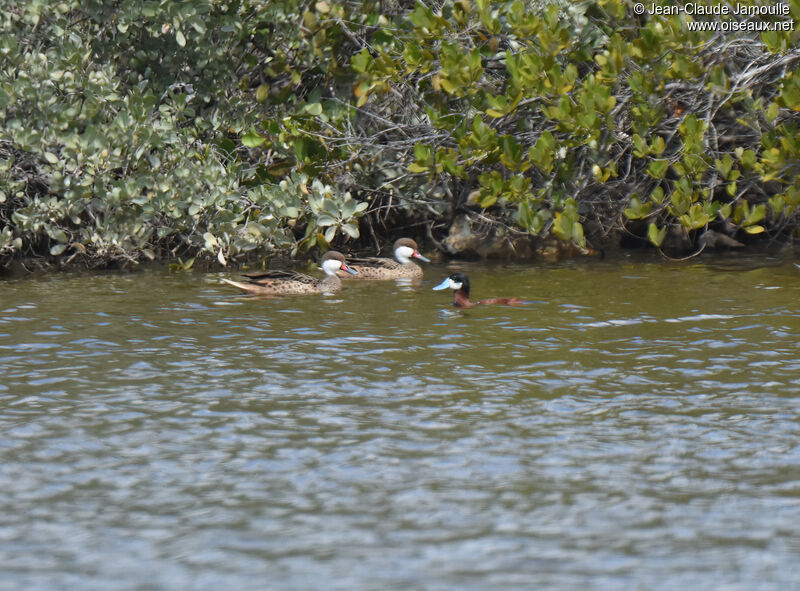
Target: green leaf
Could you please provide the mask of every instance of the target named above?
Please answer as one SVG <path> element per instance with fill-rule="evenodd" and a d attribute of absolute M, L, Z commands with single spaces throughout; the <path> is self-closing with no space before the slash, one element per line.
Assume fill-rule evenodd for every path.
<path fill-rule="evenodd" d="M 544 131 L 537 140 L 533 147 L 528 150 L 528 157 L 542 173 L 549 174 L 553 167 L 553 158 L 555 150 L 555 139 L 549 131 Z"/>
<path fill-rule="evenodd" d="M 264 83 L 259 86 L 256 91 L 256 100 L 260 103 L 264 102 L 269 96 L 270 92 L 270 88 L 269 84 Z"/>
<path fill-rule="evenodd" d="M 664 200 L 664 191 L 662 187 L 658 185 L 653 191 L 650 195 L 650 199 L 655 203 L 660 205 Z"/>
<path fill-rule="evenodd" d="M 498 196 L 495 194 L 491 194 L 485 195 L 481 194 L 478 201 L 481 207 L 488 208 L 495 204 L 498 200 Z"/>
<path fill-rule="evenodd" d="M 639 158 L 643 158 L 649 153 L 649 149 L 647 144 L 645 140 L 638 134 L 634 134 L 633 137 L 634 152 L 633 153 L 635 157 Z"/>
<path fill-rule="evenodd" d="M 325 214 L 321 214 L 317 219 L 317 225 L 322 227 L 329 226 L 336 224 L 337 220 L 332 216 Z"/>
<path fill-rule="evenodd" d="M 585 249 L 586 242 L 582 225 L 580 222 L 575 222 L 572 227 L 572 237 L 573 241 L 581 247 Z"/>
<path fill-rule="evenodd" d="M 715 160 L 715 165 L 718 173 L 723 180 L 728 180 L 734 162 L 730 154 L 725 154 L 723 158 Z"/>
<path fill-rule="evenodd" d="M 769 106 L 767 110 L 766 115 L 769 121 L 773 122 L 778 117 L 779 113 L 779 106 L 776 102 L 772 102 Z"/>
<path fill-rule="evenodd" d="M 680 216 L 680 221 L 683 226 L 689 230 L 699 229 L 707 225 L 713 218 L 704 208 L 700 203 L 694 203 L 689 209 L 687 213 Z"/>
<path fill-rule="evenodd" d="M 648 216 L 653 207 L 653 203 L 647 203 L 643 204 L 636 196 L 630 198 L 629 207 L 625 209 L 623 213 L 628 219 L 633 220 L 645 218 Z"/>
<path fill-rule="evenodd" d="M 653 245 L 659 248 L 663 242 L 664 238 L 666 237 L 667 229 L 666 227 L 659 229 L 655 223 L 650 223 L 648 229 L 648 238 Z"/>
<path fill-rule="evenodd" d="M 500 157 L 502 162 L 511 170 L 518 170 L 521 164 L 522 152 L 522 148 L 511 135 L 504 135 L 499 138 L 500 147 L 503 150 Z"/>
<path fill-rule="evenodd" d="M 354 71 L 361 74 L 368 72 L 372 67 L 374 60 L 367 49 L 365 48 L 351 58 L 351 66 Z"/>
<path fill-rule="evenodd" d="M 264 137 L 260 136 L 257 132 L 251 130 L 245 134 L 242 138 L 242 142 L 246 147 L 253 148 L 258 147 L 266 141 Z"/>
<path fill-rule="evenodd" d="M 340 217 L 340 209 L 336 203 L 331 199 L 325 199 L 322 204 L 322 209 L 326 212 L 332 216 L 336 218 Z"/>
<path fill-rule="evenodd" d="M 652 177 L 658 179 L 663 179 L 666 175 L 670 164 L 669 160 L 654 160 L 649 163 L 647 169 L 647 173 Z"/>
<path fill-rule="evenodd" d="M 266 227 L 257 222 L 249 221 L 246 227 L 247 232 L 256 239 L 260 239 L 269 235 L 269 232 Z"/>
<path fill-rule="evenodd" d="M 298 137 L 294 143 L 294 151 L 298 161 L 302 162 L 320 157 L 324 154 L 324 149 L 318 141 L 310 137 Z"/>
<path fill-rule="evenodd" d="M 360 234 L 358 226 L 352 223 L 346 223 L 341 226 L 342 230 L 354 239 L 359 237 Z"/>
<path fill-rule="evenodd" d="M 761 204 L 751 209 L 745 220 L 745 224 L 750 225 L 754 224 L 761 221 L 766 217 L 767 210 L 765 204 Z"/>
<path fill-rule="evenodd" d="M 749 234 L 757 234 L 761 233 L 765 231 L 764 227 L 760 225 L 753 225 L 755 226 L 750 226 L 742 228 Z"/>
<path fill-rule="evenodd" d="M 215 236 L 211 232 L 207 232 L 203 234 L 203 238 L 207 249 L 212 250 L 218 247 L 218 242 Z"/>
<path fill-rule="evenodd" d="M 343 219 L 348 219 L 354 215 L 356 211 L 358 203 L 353 199 L 347 199 L 342 207 L 341 214 Z"/>
<path fill-rule="evenodd" d="M 747 169 L 751 169 L 755 168 L 757 160 L 756 153 L 751 149 L 747 149 L 745 150 L 738 146 L 734 151 L 737 156 L 742 164 L 743 167 Z"/>
<path fill-rule="evenodd" d="M 51 152 L 45 151 L 44 153 L 44 157 L 47 162 L 51 164 L 56 164 L 60 161 L 57 155 Z"/>
<path fill-rule="evenodd" d="M 60 255 L 66 250 L 67 246 L 66 244 L 59 244 L 52 246 L 50 249 L 50 254 L 53 256 L 58 256 Z"/>
<path fill-rule="evenodd" d="M 175 36 L 176 41 L 179 46 L 184 48 L 186 44 L 186 40 L 183 34 L 180 30 L 177 30 Z"/>
<path fill-rule="evenodd" d="M 419 161 L 425 161 L 431 158 L 431 148 L 424 144 L 420 143 L 416 143 L 414 147 L 414 154 L 415 158 Z"/>
<path fill-rule="evenodd" d="M 60 243 L 65 243 L 69 240 L 67 235 L 64 230 L 57 229 L 50 232 L 49 233 L 51 237 L 55 240 Z"/>
<path fill-rule="evenodd" d="M 563 212 L 555 212 L 552 229 L 556 236 L 564 240 L 568 240 L 572 239 L 574 222 L 571 215 L 565 211 Z"/>

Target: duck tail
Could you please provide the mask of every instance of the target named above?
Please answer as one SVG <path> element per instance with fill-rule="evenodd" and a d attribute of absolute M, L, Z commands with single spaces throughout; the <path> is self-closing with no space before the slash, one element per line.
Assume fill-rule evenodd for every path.
<path fill-rule="evenodd" d="M 258 293 L 258 287 L 254 285 L 250 284 L 243 283 L 222 278 L 222 281 L 237 288 L 246 293 Z"/>

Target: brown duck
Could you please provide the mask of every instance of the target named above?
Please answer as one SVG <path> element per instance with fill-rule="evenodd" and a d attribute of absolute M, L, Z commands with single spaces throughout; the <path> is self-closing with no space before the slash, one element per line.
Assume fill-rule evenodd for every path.
<path fill-rule="evenodd" d="M 343 255 L 335 251 L 329 251 L 321 258 L 321 266 L 326 276 L 322 279 L 317 279 L 301 273 L 276 270 L 254 275 L 248 275 L 247 283 L 223 279 L 223 281 L 249 294 L 256 295 L 279 295 L 331 293 L 341 290 L 341 282 L 337 274 L 340 269 L 354 275 L 358 272 L 348 266 Z"/>
<path fill-rule="evenodd" d="M 468 308 L 481 305 L 505 305 L 516 306 L 531 303 L 516 297 L 508 298 L 490 298 L 474 302 L 469 299 L 470 286 L 468 277 L 462 273 L 454 273 L 444 279 L 440 284 L 433 288 L 433 290 L 441 290 L 449 288 L 454 289 L 454 297 L 453 306 L 461 308 Z"/>
<path fill-rule="evenodd" d="M 385 280 L 401 278 L 410 278 L 414 279 L 421 278 L 423 274 L 422 268 L 410 260 L 415 258 L 425 262 L 431 261 L 419 253 L 417 245 L 414 240 L 407 238 L 401 238 L 394 242 L 393 249 L 395 260 L 380 257 L 350 258 L 352 268 L 359 272 L 354 278 L 358 279 L 379 280 Z"/>

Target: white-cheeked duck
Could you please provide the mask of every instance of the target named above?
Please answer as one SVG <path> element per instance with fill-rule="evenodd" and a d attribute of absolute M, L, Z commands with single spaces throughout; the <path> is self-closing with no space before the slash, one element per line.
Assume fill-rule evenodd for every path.
<path fill-rule="evenodd" d="M 341 280 L 337 274 L 340 270 L 355 275 L 357 271 L 349 267 L 343 255 L 335 251 L 329 251 L 321 258 L 321 267 L 325 274 L 324 279 L 318 279 L 301 273 L 275 270 L 253 275 L 246 275 L 248 281 L 242 282 L 224 279 L 222 280 L 246 293 L 254 295 L 282 295 L 332 293 L 341 290 Z"/>
<path fill-rule="evenodd" d="M 350 258 L 351 267 L 359 273 L 351 279 L 388 280 L 402 278 L 420 279 L 424 273 L 421 267 L 414 263 L 412 258 L 430 263 L 429 259 L 420 254 L 416 242 L 408 238 L 400 238 L 394 242 L 393 249 L 395 260 L 379 257 Z"/>

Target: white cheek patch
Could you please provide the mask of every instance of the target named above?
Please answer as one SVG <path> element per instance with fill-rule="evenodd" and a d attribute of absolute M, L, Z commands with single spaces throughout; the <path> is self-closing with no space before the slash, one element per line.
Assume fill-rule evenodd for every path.
<path fill-rule="evenodd" d="M 413 255 L 414 251 L 413 249 L 407 246 L 399 246 L 395 251 L 395 256 L 401 264 L 405 264 L 410 262 L 410 257 Z"/>
<path fill-rule="evenodd" d="M 340 269 L 341 265 L 341 261 L 334 259 L 328 259 L 322 263 L 322 268 L 325 273 L 329 275 L 335 275 L 338 270 Z"/>
<path fill-rule="evenodd" d="M 461 289 L 462 285 L 462 283 L 460 282 L 456 282 L 451 279 L 449 281 L 449 285 L 451 289 L 456 290 L 457 290 Z"/>

